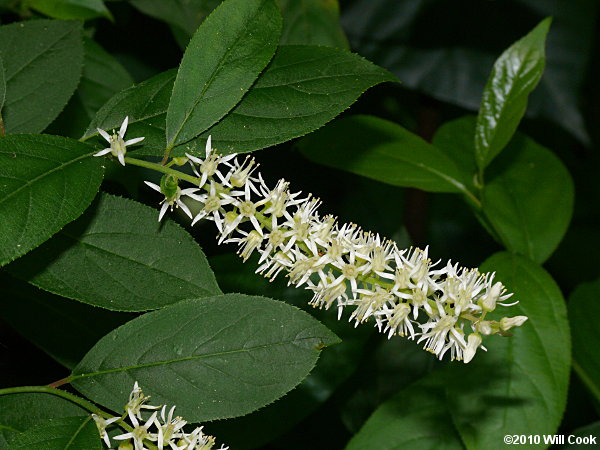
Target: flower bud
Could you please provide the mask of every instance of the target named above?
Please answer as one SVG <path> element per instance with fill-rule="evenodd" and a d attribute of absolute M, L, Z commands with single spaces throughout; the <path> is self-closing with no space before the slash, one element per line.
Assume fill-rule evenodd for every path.
<path fill-rule="evenodd" d="M 507 317 L 501 319 L 500 323 L 500 327 L 502 331 L 506 331 L 514 327 L 520 326 L 528 320 L 528 316 L 516 316 L 511 318 Z"/>
<path fill-rule="evenodd" d="M 482 339 L 480 335 L 476 333 L 471 333 L 468 337 L 466 350 L 465 348 L 463 355 L 463 359 L 464 363 L 469 363 L 473 358 L 477 350 L 482 343 Z"/>

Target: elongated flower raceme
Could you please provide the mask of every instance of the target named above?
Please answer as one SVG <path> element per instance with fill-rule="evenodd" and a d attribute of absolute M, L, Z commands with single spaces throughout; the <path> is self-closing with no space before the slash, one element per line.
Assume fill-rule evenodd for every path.
<path fill-rule="evenodd" d="M 290 284 L 310 290 L 313 295 L 310 304 L 319 308 L 337 307 L 339 319 L 346 308 L 350 309 L 349 319 L 357 325 L 372 320 L 380 332 L 388 336 L 399 335 L 415 340 L 441 359 L 445 354 L 468 363 L 482 346 L 482 336 L 495 334 L 508 335 L 511 328 L 521 325 L 528 319 L 524 316 L 505 317 L 499 321 L 486 320 L 486 315 L 499 305 L 512 306 L 502 302 L 510 297 L 501 282 L 494 280 L 494 274 L 482 274 L 478 270 L 461 267 L 457 264 L 434 262 L 428 257 L 428 249 L 399 249 L 394 242 L 363 230 L 355 224 L 339 224 L 333 216 L 319 214 L 320 201 L 312 197 L 290 192 L 287 181 L 281 180 L 272 188 L 268 187 L 252 158 L 239 159 L 236 155 L 221 156 L 213 150 L 209 136 L 204 160 L 187 154 L 197 179 L 194 188 L 180 189 L 173 175 L 165 175 L 161 186 L 151 185 L 165 195 L 159 221 L 166 210 L 165 205 L 182 206 L 185 198 L 201 204 L 200 212 L 193 218 L 192 225 L 202 219 L 213 220 L 219 232 L 218 243 L 236 243 L 239 248 L 238 253 L 246 262 L 254 252 L 260 255 L 256 272 L 272 280 L 284 272 Z M 170 183 L 168 193 L 163 187 Z M 190 209 L 181 207 L 189 215 Z"/>

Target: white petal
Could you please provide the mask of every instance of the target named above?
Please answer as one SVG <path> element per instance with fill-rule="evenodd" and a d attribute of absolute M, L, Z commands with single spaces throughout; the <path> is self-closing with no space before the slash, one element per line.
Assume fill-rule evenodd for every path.
<path fill-rule="evenodd" d="M 124 167 L 125 165 L 124 153 L 120 152 L 119 152 L 117 156 L 118 159 L 120 163 L 121 163 Z"/>
<path fill-rule="evenodd" d="M 123 139 L 126 132 L 128 124 L 128 116 L 126 116 L 120 128 L 119 132 L 119 136 Z"/>
<path fill-rule="evenodd" d="M 162 206 L 159 215 L 159 220 L 158 218 L 159 223 L 161 221 L 169 206 L 168 203 L 165 202 Z"/>
<path fill-rule="evenodd" d="M 110 148 L 106 148 L 93 155 L 94 156 L 102 156 L 111 152 L 112 149 L 109 147 Z"/>
<path fill-rule="evenodd" d="M 102 137 L 108 142 L 111 143 L 111 137 L 106 131 L 99 128 L 97 128 L 97 130 Z"/>
<path fill-rule="evenodd" d="M 185 156 L 193 162 L 197 164 L 202 164 L 203 162 L 203 160 L 202 160 L 187 153 L 186 152 Z"/>
<path fill-rule="evenodd" d="M 210 134 L 207 140 L 205 150 L 205 155 L 207 159 L 209 155 L 210 155 L 212 147 L 212 137 Z"/>
<path fill-rule="evenodd" d="M 161 192 L 161 190 L 159 186 L 153 183 L 148 181 L 144 181 L 145 184 L 154 190 L 158 192 Z"/>
<path fill-rule="evenodd" d="M 190 219 L 193 217 L 191 212 L 187 206 L 181 200 L 177 200 L 177 203 L 182 210 L 187 214 Z"/>
<path fill-rule="evenodd" d="M 136 144 L 144 140 L 146 138 L 144 137 L 139 137 L 137 138 L 136 138 L 125 141 L 125 145 L 127 146 Z"/>

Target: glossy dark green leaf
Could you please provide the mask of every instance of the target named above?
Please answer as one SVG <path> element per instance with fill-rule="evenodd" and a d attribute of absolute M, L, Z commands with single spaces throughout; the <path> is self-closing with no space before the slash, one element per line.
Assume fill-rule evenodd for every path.
<path fill-rule="evenodd" d="M 299 44 L 322 45 L 349 49 L 348 42 L 339 22 L 339 5 L 337 0 L 277 0 L 283 16 L 283 29 L 281 39 L 281 44 Z"/>
<path fill-rule="evenodd" d="M 325 128 L 304 138 L 297 144 L 305 156 L 318 163 L 331 167 L 344 170 L 397 186 L 416 187 L 427 191 L 442 192 L 465 192 L 466 189 L 462 174 L 454 162 L 438 149 L 399 125 L 389 121 L 372 116 L 351 116 L 337 121 Z"/>
<path fill-rule="evenodd" d="M 35 20 L 0 26 L 0 56 L 3 62 L 6 93 L 2 116 L 7 134 L 28 133 L 39 133 L 54 120 L 65 106 L 78 85 L 81 74 L 83 61 L 82 28 L 81 23 L 74 21 Z"/>
<path fill-rule="evenodd" d="M 92 157 L 94 149 L 87 145 L 74 140 L 56 136 L 38 135 L 17 135 L 0 138 L 0 230 L 0 266 L 5 264 L 33 249 L 48 239 L 65 225 L 81 215 L 93 200 L 99 188 L 103 175 L 102 160 Z"/>
<path fill-rule="evenodd" d="M 98 429 L 90 414 L 83 416 L 70 417 L 55 419 L 50 419 L 35 426 L 23 433 L 17 436 L 11 443 L 8 450 L 101 450 L 104 446 L 99 436 Z"/>
<path fill-rule="evenodd" d="M 530 319 L 523 325 L 513 330 L 514 336 L 506 338 L 495 336 L 483 340 L 488 352 L 479 352 L 471 363 L 454 365 L 451 372 L 441 379 L 452 380 L 447 392 L 453 422 L 457 428 L 467 448 L 495 448 L 506 434 L 554 434 L 560 424 L 565 407 L 569 382 L 571 355 L 570 335 L 565 303 L 559 288 L 547 272 L 538 265 L 526 258 L 508 253 L 497 253 L 484 262 L 480 268 L 482 272 L 496 272 L 496 278 L 505 284 L 509 292 L 515 292 L 510 301 L 519 301 L 518 305 L 506 308 L 498 306 L 492 317 L 524 315 Z M 546 448 L 541 444 L 530 448 Z"/>
<path fill-rule="evenodd" d="M 210 298 L 181 302 L 163 309 L 145 314 L 117 329 L 98 342 L 75 369 L 72 376 L 72 385 L 83 394 L 97 402 L 115 410 L 120 409 L 132 388 L 134 381 L 138 381 L 145 393 L 152 396 L 153 404 L 175 404 L 179 415 L 191 422 L 195 422 L 244 415 L 276 400 L 300 383 L 314 366 L 322 348 L 340 341 L 335 335 L 309 315 L 287 304 L 262 297 L 253 297 L 240 294 L 229 294 Z"/>
<path fill-rule="evenodd" d="M 73 403 L 59 397 L 50 394 L 42 393 L 20 393 L 0 396 L 0 448 L 7 448 L 9 443 L 13 440 L 21 433 L 50 419 L 55 419 L 86 415 L 87 411 Z"/>
<path fill-rule="evenodd" d="M 552 32 L 547 36 L 547 62 L 544 76 L 530 97 L 527 116 L 547 119 L 576 136 L 581 142 L 590 143 L 580 108 L 583 87 L 594 52 L 598 8 L 596 0 L 571 0 L 568 5 L 558 2 L 547 2 L 535 0 L 519 0 L 507 2 L 431 2 L 427 0 L 345 0 L 342 9 L 342 22 L 353 48 L 362 55 L 393 72 L 403 81 L 405 87 L 430 95 L 437 99 L 475 111 L 479 108 L 482 92 L 494 61 L 503 50 L 530 30 L 544 17 L 553 16 Z"/>
<path fill-rule="evenodd" d="M 594 320 L 600 312 L 600 280 L 594 282 L 582 284 L 571 294 L 568 305 L 573 341 L 573 365 L 576 372 L 594 396 L 600 401 L 600 356 L 597 351 L 600 346 L 600 332 Z"/>
<path fill-rule="evenodd" d="M 551 21 L 548 17 L 529 33 L 506 50 L 495 63 L 484 90 L 476 125 L 475 144 L 476 163 L 482 171 L 506 145 L 512 137 L 525 113 L 529 94 L 536 86 L 543 74 L 545 63 L 545 42 Z"/>
<path fill-rule="evenodd" d="M 574 192 L 573 182 L 567 170 L 558 158 L 550 151 L 524 135 L 516 135 L 489 173 L 483 192 L 483 212 L 503 244 L 507 249 L 527 256 L 540 263 L 544 262 L 556 248 L 562 239 L 570 222 L 573 210 Z"/>
<path fill-rule="evenodd" d="M 0 303 L 0 316 L 24 337 L 40 348 L 65 367 L 72 369 L 101 337 L 134 317 L 132 314 L 110 312 L 48 293 L 24 282 L 18 280 L 0 271 L 0 283 L 3 287 Z"/>
<path fill-rule="evenodd" d="M 192 38 L 185 52 L 174 84 L 171 98 L 167 112 L 166 125 L 167 144 L 170 147 L 187 142 L 200 134 L 220 119 L 238 103 L 271 59 L 277 47 L 281 31 L 281 17 L 274 0 L 226 0 L 203 22 Z"/>
<path fill-rule="evenodd" d="M 26 3 L 27 6 L 47 16 L 57 19 L 67 20 L 80 19 L 85 20 L 100 17 L 104 17 L 112 19 L 112 16 L 102 0 L 28 0 Z"/>
<path fill-rule="evenodd" d="M 159 308 L 185 299 L 205 297 L 221 293 L 202 250 L 188 233 L 172 221 L 158 222 L 158 211 L 128 199 L 102 194 L 90 209 L 81 218 L 62 230 L 52 239 L 26 257 L 8 266 L 9 273 L 48 291 L 106 309 L 118 311 L 141 311 Z"/>
<path fill-rule="evenodd" d="M 166 147 L 165 130 L 165 123 L 166 113 L 176 73 L 174 69 L 157 75 L 143 82 L 117 93 L 101 107 L 90 124 L 82 139 L 86 140 L 98 135 L 97 128 L 107 130 L 119 128 L 125 117 L 129 116 L 129 124 L 126 136 L 137 137 L 144 136 L 143 149 L 137 153 L 156 155 L 162 155 Z"/>

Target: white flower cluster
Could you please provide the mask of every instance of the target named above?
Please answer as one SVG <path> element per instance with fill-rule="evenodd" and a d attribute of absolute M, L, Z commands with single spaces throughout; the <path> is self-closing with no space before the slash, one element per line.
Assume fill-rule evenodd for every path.
<path fill-rule="evenodd" d="M 92 415 L 100 434 L 107 447 L 111 448 L 111 443 L 106 429 L 111 425 L 129 419 L 131 431 L 114 437 L 113 439 L 121 442 L 118 449 L 146 450 L 149 442 L 153 442 L 153 448 L 177 450 L 212 450 L 215 444 L 214 437 L 204 434 L 200 426 L 187 434 L 182 428 L 188 423 L 179 416 L 173 417 L 175 406 L 171 407 L 167 414 L 167 406 L 152 406 L 146 404 L 150 397 L 144 395 L 136 381 L 125 408 L 125 414 L 121 417 L 104 418 L 92 413 Z M 161 411 L 154 411 L 144 422 L 141 414 L 142 409 Z M 221 446 L 218 450 L 227 450 L 228 447 Z"/>
<path fill-rule="evenodd" d="M 480 274 L 477 269 L 464 268 L 450 262 L 444 265 L 432 262 L 426 249 L 398 249 L 395 243 L 363 230 L 355 224 L 338 224 L 333 216 L 320 216 L 317 210 L 321 201 L 312 197 L 290 192 L 286 181 L 282 180 L 269 189 L 257 169 L 254 159 L 247 157 L 241 161 L 234 155 L 221 156 L 214 151 L 208 138 L 204 160 L 186 154 L 198 179 L 197 187 L 182 190 L 178 187 L 167 192 L 156 185 L 147 183 L 156 190 L 163 192 L 165 205 L 183 206 L 183 197 L 202 204 L 200 211 L 193 219 L 193 224 L 204 218 L 214 221 L 219 233 L 219 243 L 235 243 L 240 247 L 238 252 L 245 262 L 255 251 L 260 255 L 257 272 L 272 280 L 282 272 L 286 273 L 290 284 L 304 287 L 313 293 L 311 305 L 327 309 L 335 304 L 340 318 L 345 307 L 354 308 L 348 318 L 357 325 L 371 319 L 382 333 L 415 339 L 440 359 L 449 352 L 451 358 L 469 362 L 482 345 L 482 335 L 500 334 L 507 335 L 510 328 L 522 325 L 528 318 L 524 316 L 506 317 L 499 321 L 485 320 L 485 316 L 499 305 L 510 296 L 500 282 L 494 282 L 494 274 Z M 159 221 L 166 209 L 163 204 Z M 193 216 L 186 206 L 185 213 Z"/>

